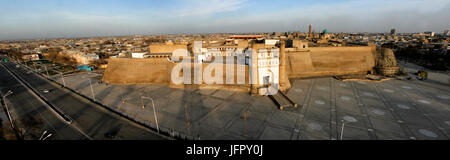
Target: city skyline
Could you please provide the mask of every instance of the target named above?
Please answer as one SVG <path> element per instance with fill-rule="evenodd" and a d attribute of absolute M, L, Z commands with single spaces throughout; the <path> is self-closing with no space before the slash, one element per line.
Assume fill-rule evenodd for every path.
<path fill-rule="evenodd" d="M 38 1 L 19 1 L 0 1 L 0 29 L 4 31 L 0 33 L 0 40 L 35 39 L 106 36 L 146 34 L 212 33 L 278 32 L 296 31 L 307 32 L 310 23 L 316 32 L 326 28 L 331 32 L 359 32 L 388 33 L 392 28 L 396 28 L 399 33 L 414 33 L 427 31 L 442 32 L 450 26 L 450 11 L 446 10 L 450 5 L 450 1 L 446 0 L 427 1 L 423 0 L 416 0 L 408 1 L 404 0 L 384 1 L 362 0 L 348 0 L 332 1 L 328 0 L 314 1 L 308 0 L 300 1 L 284 0 L 275 2 L 266 0 L 261 1 L 243 0 L 215 0 L 206 2 L 198 0 L 191 1 L 183 0 L 151 1 L 133 0 L 124 2 L 116 1 L 88 1 L 82 0 L 74 2 L 50 0 Z"/>

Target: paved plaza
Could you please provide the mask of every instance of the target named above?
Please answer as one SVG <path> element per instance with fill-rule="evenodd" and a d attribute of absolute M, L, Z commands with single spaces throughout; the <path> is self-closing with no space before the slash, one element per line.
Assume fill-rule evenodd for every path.
<path fill-rule="evenodd" d="M 151 100 L 143 97 L 153 98 L 159 127 L 168 130 L 173 130 L 184 135 L 206 139 L 222 140 L 233 139 L 294 140 L 330 140 L 341 139 L 342 123 L 345 122 L 342 139 L 347 140 L 407 140 L 450 139 L 450 85 L 430 79 L 426 81 L 412 80 L 391 80 L 383 82 L 343 82 L 330 77 L 306 79 L 291 79 L 292 88 L 285 94 L 301 106 L 298 108 L 289 108 L 279 111 L 270 98 L 261 96 L 252 96 L 247 93 L 218 90 L 178 89 L 170 88 L 166 85 L 108 85 L 98 83 L 101 78 L 101 74 L 91 73 L 82 73 L 65 76 L 65 83 L 71 88 L 89 97 L 93 97 L 88 79 L 91 79 L 93 89 L 96 100 L 110 107 L 132 116 L 136 119 L 155 127 L 155 119 Z M 54 77 L 57 81 L 62 82 L 60 77 Z"/>

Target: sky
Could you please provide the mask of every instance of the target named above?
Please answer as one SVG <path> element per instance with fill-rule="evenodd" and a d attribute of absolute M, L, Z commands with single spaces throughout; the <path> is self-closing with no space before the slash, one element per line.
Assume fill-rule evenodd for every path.
<path fill-rule="evenodd" d="M 307 32 L 310 23 L 317 33 L 327 28 L 329 32 L 369 32 L 384 33 L 395 27 L 399 33 L 413 33 L 429 31 L 441 33 L 446 29 L 450 29 L 450 0 L 275 0 L 155 0 L 0 0 L 0 40 L 88 37 L 97 36 L 135 35 L 164 34 L 201 33 L 232 33 L 255 32 L 283 32 L 294 31 Z"/>

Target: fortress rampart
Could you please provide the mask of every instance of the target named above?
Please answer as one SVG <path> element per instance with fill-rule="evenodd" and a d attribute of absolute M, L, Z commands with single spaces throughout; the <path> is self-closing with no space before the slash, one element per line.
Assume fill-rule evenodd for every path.
<path fill-rule="evenodd" d="M 181 62 L 171 62 L 166 58 L 151 58 L 141 59 L 119 58 L 109 59 L 108 67 L 103 76 L 103 81 L 114 84 L 169 84 L 171 87 L 178 88 L 192 87 L 221 89 L 230 88 L 250 88 L 250 69 L 248 65 L 242 64 L 231 63 L 226 64 L 226 58 L 223 56 L 223 63 L 205 63 L 189 64 L 191 84 L 174 84 L 172 81 L 172 69 Z M 358 73 L 364 74 L 374 69 L 375 63 L 375 55 L 376 49 L 374 45 L 367 47 L 310 47 L 308 51 L 294 51 L 290 50 L 286 52 L 286 56 L 285 65 L 287 77 L 292 78 L 298 78 L 320 76 L 340 75 Z M 201 81 L 196 83 L 195 79 L 204 80 L 203 74 L 195 76 L 194 72 L 200 72 L 204 73 L 206 68 L 207 69 L 216 65 L 222 65 L 221 77 L 218 77 L 224 84 L 212 84 Z M 245 83 L 237 83 L 238 79 L 238 74 L 245 74 Z M 215 70 L 208 71 L 215 77 Z M 181 69 L 178 76 L 183 77 L 183 73 Z M 226 76 L 229 71 L 232 71 L 231 76 Z M 193 65 L 202 65 L 197 68 Z M 234 84 L 229 84 L 230 80 Z"/>

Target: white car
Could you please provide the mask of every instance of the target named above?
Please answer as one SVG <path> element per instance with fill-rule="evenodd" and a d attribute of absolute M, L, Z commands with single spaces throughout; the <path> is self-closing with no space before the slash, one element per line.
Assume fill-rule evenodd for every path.
<path fill-rule="evenodd" d="M 44 93 L 48 93 L 51 92 L 47 89 L 44 89 L 43 91 Z"/>

